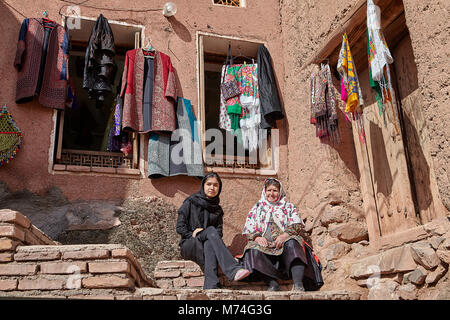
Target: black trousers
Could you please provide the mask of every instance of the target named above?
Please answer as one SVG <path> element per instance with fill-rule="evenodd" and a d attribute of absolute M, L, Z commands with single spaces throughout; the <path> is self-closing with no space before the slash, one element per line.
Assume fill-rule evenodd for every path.
<path fill-rule="evenodd" d="M 219 236 L 215 227 L 210 226 L 198 233 L 195 238 L 190 239 L 184 242 L 181 251 L 183 258 L 197 262 L 202 268 L 202 262 L 205 279 L 204 282 L 204 289 L 212 289 L 219 288 L 218 265 L 229 281 L 233 281 L 235 275 L 242 267 L 234 258 L 224 243 L 221 237 Z M 196 248 L 196 255 L 183 254 L 189 250 L 183 250 L 183 246 Z M 203 246 L 203 257 L 198 257 L 201 253 L 201 246 Z"/>

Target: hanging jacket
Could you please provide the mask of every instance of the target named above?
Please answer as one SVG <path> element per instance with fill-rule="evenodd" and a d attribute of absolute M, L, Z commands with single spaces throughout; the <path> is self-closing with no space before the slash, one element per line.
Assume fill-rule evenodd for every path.
<path fill-rule="evenodd" d="M 171 132 L 176 130 L 176 117 L 174 104 L 177 98 L 177 89 L 175 69 L 174 69 L 169 56 L 159 51 L 155 51 L 154 60 L 154 82 L 152 86 L 153 91 L 152 96 L 151 117 L 151 128 L 144 130 L 143 102 L 144 82 L 145 58 L 142 48 L 127 51 L 122 78 L 122 86 L 120 95 L 124 98 L 123 111 L 122 128 L 127 128 L 137 132 L 145 133 L 152 131 L 164 131 Z"/>
<path fill-rule="evenodd" d="M 276 127 L 275 120 L 279 120 L 284 118 L 279 94 L 272 66 L 272 60 L 269 52 L 263 44 L 258 47 L 257 61 L 258 67 L 258 82 L 259 88 L 260 108 L 262 117 L 260 126 L 262 129 L 266 129 Z"/>
<path fill-rule="evenodd" d="M 39 96 L 38 101 L 41 105 L 52 108 L 59 109 L 64 109 L 66 100 L 69 75 L 68 76 L 69 43 L 67 30 L 59 24 L 54 24 L 52 29 L 45 30 L 43 19 L 27 18 L 23 20 L 19 34 L 19 39 L 15 56 L 14 65 L 18 71 L 16 91 L 16 103 L 25 103 L 31 101 L 35 95 Z"/>
<path fill-rule="evenodd" d="M 85 62 L 83 82 L 83 88 L 88 91 L 89 97 L 92 99 L 103 101 L 106 95 L 112 91 L 112 86 L 117 68 L 114 61 L 115 51 L 114 37 L 110 26 L 107 19 L 101 14 L 100 14 L 91 33 L 88 46 L 85 55 Z"/>

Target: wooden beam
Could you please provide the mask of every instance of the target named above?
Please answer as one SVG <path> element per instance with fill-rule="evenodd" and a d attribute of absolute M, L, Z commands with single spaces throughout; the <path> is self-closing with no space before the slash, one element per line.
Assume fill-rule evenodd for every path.
<path fill-rule="evenodd" d="M 337 63 L 343 32 L 346 32 L 349 39 L 353 57 L 355 56 L 360 52 L 367 52 L 366 43 L 360 40 L 365 40 L 366 36 L 367 2 L 366 0 L 360 0 L 350 12 L 342 24 L 342 28 L 339 28 L 332 33 L 327 39 L 321 49 L 319 49 L 317 54 L 310 58 L 302 68 L 302 70 L 311 64 L 319 64 L 328 58 L 331 66 L 337 64 Z M 380 7 L 382 20 L 381 23 L 383 29 L 394 21 L 404 10 L 403 2 L 399 0 L 374 0 L 374 3 Z"/>

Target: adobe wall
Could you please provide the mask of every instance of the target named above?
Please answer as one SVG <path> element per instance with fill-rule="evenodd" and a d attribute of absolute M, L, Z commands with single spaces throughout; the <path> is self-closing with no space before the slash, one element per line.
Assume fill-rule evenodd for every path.
<path fill-rule="evenodd" d="M 105 200 L 152 195 L 164 197 L 179 207 L 186 196 L 197 191 L 200 184 L 196 178 L 184 177 L 174 177 L 157 180 L 125 178 L 89 175 L 49 174 L 48 161 L 53 126 L 52 119 L 53 111 L 34 102 L 23 105 L 15 105 L 16 70 L 12 66 L 18 35 L 23 16 L 1 2 L 0 7 L 0 27 L 3 39 L 0 49 L 0 74 L 3 82 L 0 88 L 0 104 L 7 104 L 9 110 L 22 131 L 24 138 L 23 146 L 14 160 L 6 166 L 0 168 L 0 178 L 12 192 L 22 190 L 43 194 L 52 187 L 59 187 L 70 202 L 77 199 L 90 200 L 100 199 Z M 145 26 L 145 34 L 151 36 L 154 47 L 169 55 L 177 72 L 180 85 L 180 95 L 191 100 L 194 111 L 197 115 L 198 99 L 197 52 L 196 31 L 256 40 L 266 43 L 274 62 L 275 72 L 283 96 L 284 73 L 280 19 L 277 0 L 260 2 L 248 1 L 248 8 L 234 8 L 213 6 L 210 0 L 193 1 L 181 0 L 176 2 L 178 9 L 175 19 L 168 20 L 159 12 L 136 12 L 104 11 L 82 7 L 80 15 L 95 18 L 102 12 L 108 19 Z M 255 182 L 255 176 L 244 178 L 223 178 L 224 183 L 221 200 L 226 215 L 225 238 L 227 242 L 231 242 L 233 235 L 241 232 L 248 211 L 259 197 L 263 178 Z M 41 17 L 44 9 L 48 10 L 49 18 L 62 22 L 58 12 L 63 4 L 59 1 L 48 1 L 38 0 L 33 2 L 12 1 L 8 2 L 26 17 Z M 280 175 L 281 179 L 286 180 L 286 130 L 281 130 Z M 133 2 L 133 9 L 161 7 L 163 2 L 138 0 Z M 98 7 L 122 8 L 129 5 L 120 0 L 108 1 L 104 0 L 94 3 Z M 172 53 L 168 50 L 169 39 Z M 245 189 L 245 198 L 241 195 Z"/>
<path fill-rule="evenodd" d="M 289 122 L 288 156 L 289 170 L 289 188 L 292 200 L 299 205 L 311 223 L 320 219 L 320 215 L 327 212 L 329 205 L 324 195 L 337 193 L 342 205 L 351 216 L 359 220 L 364 217 L 359 188 L 359 172 L 350 125 L 345 123 L 341 111 L 339 120 L 343 130 L 341 145 L 333 148 L 322 144 L 315 135 L 315 127 L 309 123 L 310 113 L 310 74 L 318 67 L 315 65 L 305 66 L 306 62 L 325 44 L 327 37 L 339 27 L 357 1 L 297 1 L 287 0 L 281 2 L 282 30 L 284 49 L 285 71 L 285 93 L 285 104 Z M 422 110 L 423 118 L 414 123 L 426 162 L 430 169 L 431 191 L 436 207 L 441 207 L 441 201 L 449 210 L 449 186 L 447 169 L 449 165 L 448 147 L 449 131 L 446 126 L 450 114 L 447 107 L 449 98 L 448 91 L 448 58 L 449 50 L 446 46 L 448 34 L 448 3 L 444 1 L 421 1 L 404 0 L 406 23 L 410 33 L 414 57 L 418 72 L 418 88 L 414 93 Z"/>

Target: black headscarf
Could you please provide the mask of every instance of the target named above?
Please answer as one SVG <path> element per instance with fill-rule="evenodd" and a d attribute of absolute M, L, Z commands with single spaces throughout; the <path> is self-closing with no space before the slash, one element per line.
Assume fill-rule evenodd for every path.
<path fill-rule="evenodd" d="M 197 206 L 203 209 L 203 226 L 207 225 L 208 221 L 208 213 L 216 213 L 223 214 L 223 210 L 219 204 L 221 199 L 219 197 L 221 192 L 222 186 L 222 182 L 220 178 L 217 173 L 211 172 L 206 175 L 202 180 L 201 186 L 200 190 L 196 193 L 190 196 L 189 199 Z M 217 179 L 219 183 L 219 189 L 218 193 L 214 198 L 210 198 L 205 194 L 204 189 L 204 185 L 209 178 L 213 177 Z"/>

